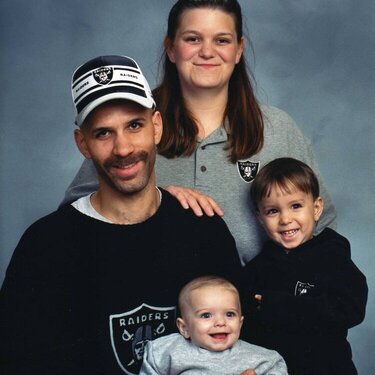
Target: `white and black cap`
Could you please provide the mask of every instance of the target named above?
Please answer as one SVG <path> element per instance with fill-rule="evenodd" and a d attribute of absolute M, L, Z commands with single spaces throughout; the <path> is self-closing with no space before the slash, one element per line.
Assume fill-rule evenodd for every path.
<path fill-rule="evenodd" d="M 129 57 L 123 56 L 110 55 L 97 57 L 87 62 L 76 69 L 72 78 L 72 94 L 73 100 L 77 113 L 75 122 L 80 127 L 85 119 L 96 107 L 105 102 L 116 99 L 126 99 L 137 103 L 146 108 L 150 109 L 155 108 L 155 103 L 148 83 L 136 61 Z"/>

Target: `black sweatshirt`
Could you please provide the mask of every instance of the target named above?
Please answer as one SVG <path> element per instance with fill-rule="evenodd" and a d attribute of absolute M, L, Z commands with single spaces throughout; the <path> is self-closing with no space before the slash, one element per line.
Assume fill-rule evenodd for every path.
<path fill-rule="evenodd" d="M 147 341 L 176 331 L 175 323 L 177 295 L 183 284 L 198 275 L 217 274 L 231 278 L 231 274 L 239 273 L 241 266 L 234 240 L 222 219 L 218 217 L 197 217 L 189 210 L 182 209 L 176 200 L 163 190 L 162 203 L 156 214 L 143 223 L 132 225 L 118 225 L 105 223 L 84 215 L 71 206 L 66 206 L 34 223 L 23 235 L 12 257 L 0 295 L 0 374 L 109 374 L 138 373 L 144 346 Z"/>
<path fill-rule="evenodd" d="M 351 348 L 346 338 L 348 329 L 362 322 L 364 318 L 368 291 L 365 277 L 351 260 L 350 247 L 348 240 L 331 229 L 327 228 L 322 233 L 293 250 L 287 251 L 271 241 L 266 243 L 261 253 L 246 265 L 245 271 L 253 303 L 251 336 L 252 342 L 277 351 L 284 357 L 291 375 L 331 375 L 338 374 L 342 375 L 357 374 L 351 358 Z M 255 293 L 262 295 L 262 303 L 256 303 L 253 297 Z"/>

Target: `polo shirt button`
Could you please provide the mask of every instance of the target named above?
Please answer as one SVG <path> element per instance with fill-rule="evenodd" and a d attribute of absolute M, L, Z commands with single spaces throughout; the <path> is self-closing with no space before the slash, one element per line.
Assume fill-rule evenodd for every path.
<path fill-rule="evenodd" d="M 202 172 L 204 172 L 208 169 L 204 166 L 200 166 L 202 167 L 200 168 Z"/>

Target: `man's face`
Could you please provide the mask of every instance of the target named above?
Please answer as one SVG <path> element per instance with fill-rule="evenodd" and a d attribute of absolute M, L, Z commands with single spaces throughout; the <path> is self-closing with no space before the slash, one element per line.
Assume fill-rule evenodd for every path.
<path fill-rule="evenodd" d="M 104 103 L 93 111 L 82 129 L 75 131 L 76 142 L 80 150 L 86 158 L 91 158 L 97 170 L 101 189 L 122 194 L 133 194 L 141 191 L 148 186 L 155 186 L 154 168 L 156 151 L 156 145 L 160 140 L 162 129 L 162 124 L 159 112 L 154 112 L 129 101 L 122 100 Z"/>

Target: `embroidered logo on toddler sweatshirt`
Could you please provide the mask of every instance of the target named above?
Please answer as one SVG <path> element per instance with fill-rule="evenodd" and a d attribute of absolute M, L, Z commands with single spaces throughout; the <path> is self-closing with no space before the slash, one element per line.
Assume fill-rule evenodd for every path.
<path fill-rule="evenodd" d="M 307 282 L 308 283 L 298 281 L 296 284 L 295 289 L 295 296 L 300 296 L 308 293 L 309 290 L 315 287 L 315 285 L 313 285 Z"/>

